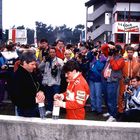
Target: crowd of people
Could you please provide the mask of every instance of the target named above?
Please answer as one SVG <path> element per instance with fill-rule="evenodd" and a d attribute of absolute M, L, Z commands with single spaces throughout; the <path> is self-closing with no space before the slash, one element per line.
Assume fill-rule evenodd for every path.
<path fill-rule="evenodd" d="M 52 114 L 53 105 L 66 109 L 66 119 L 85 119 L 85 107 L 88 97 L 90 101 L 90 107 L 93 114 L 102 115 L 108 117 L 107 121 L 133 121 L 139 122 L 140 120 L 139 113 L 140 115 L 140 46 L 132 47 L 130 43 L 123 46 L 110 42 L 102 44 L 99 40 L 94 46 L 91 42 L 80 43 L 75 45 L 69 44 L 65 44 L 63 40 L 58 40 L 51 46 L 46 39 L 41 39 L 38 44 L 37 48 L 27 45 L 23 45 L 10 43 L 7 45 L 1 46 L 0 55 L 0 105 L 2 103 L 6 89 L 9 97 L 15 106 L 15 111 L 16 115 L 27 117 L 39 117 L 38 103 L 45 103 L 46 111 L 46 116 Z M 105 104 L 107 111 L 105 114 L 103 111 L 103 104 Z"/>

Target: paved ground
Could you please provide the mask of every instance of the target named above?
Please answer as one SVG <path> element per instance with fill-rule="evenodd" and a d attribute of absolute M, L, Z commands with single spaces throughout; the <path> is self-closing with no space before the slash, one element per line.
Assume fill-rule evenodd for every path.
<path fill-rule="evenodd" d="M 0 106 L 0 114 L 5 115 L 14 115 L 15 111 L 14 113 L 14 107 L 10 101 L 6 101 L 1 105 Z M 104 118 L 102 115 L 102 114 L 97 115 L 97 114 L 90 111 L 90 107 L 88 104 L 85 109 L 86 109 L 86 120 L 95 120 L 98 121 L 96 120 L 102 121 L 104 121 L 108 118 Z M 61 109 L 60 116 L 60 118 L 64 118 L 65 114 L 65 109 Z M 104 113 L 106 110 L 104 107 L 103 109 Z M 48 116 L 49 119 L 51 116 Z"/>

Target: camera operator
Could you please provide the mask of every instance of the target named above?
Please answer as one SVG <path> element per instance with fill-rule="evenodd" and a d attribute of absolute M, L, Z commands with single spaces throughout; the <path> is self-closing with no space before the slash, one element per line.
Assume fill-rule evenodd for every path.
<path fill-rule="evenodd" d="M 107 106 L 110 116 L 107 121 L 116 121 L 117 113 L 117 105 L 118 91 L 120 79 L 122 78 L 122 70 L 124 66 L 124 59 L 123 59 L 121 51 L 122 51 L 122 47 L 120 45 L 104 44 L 101 47 L 101 49 L 103 52 L 106 57 L 107 55 L 107 61 L 103 71 L 104 81 L 104 87 L 106 91 L 105 95 L 104 95 L 106 100 Z"/>
<path fill-rule="evenodd" d="M 52 114 L 51 113 L 53 108 L 53 97 L 55 93 L 60 93 L 60 88 L 61 76 L 60 78 L 62 68 L 64 63 L 63 60 L 57 57 L 56 56 L 56 49 L 54 47 L 50 47 L 49 50 L 49 61 L 43 60 L 39 66 L 39 69 L 44 71 L 43 76 L 42 84 L 44 85 L 44 88 L 47 101 L 47 110 L 46 115 Z"/>
<path fill-rule="evenodd" d="M 140 87 L 139 83 L 140 81 L 140 77 L 137 76 L 131 79 L 131 85 L 127 87 L 126 91 L 124 92 L 126 100 L 126 109 L 121 118 L 119 121 L 134 122 L 140 122 Z"/>
<path fill-rule="evenodd" d="M 77 61 L 79 62 L 80 66 L 80 68 L 85 79 L 88 80 L 89 65 L 89 64 L 91 61 L 93 57 L 92 51 L 90 49 L 89 51 L 89 46 L 85 45 L 86 46 L 81 47 L 79 51 L 80 51 L 78 57 Z M 81 61 L 82 62 L 79 61 L 80 59 Z"/>
<path fill-rule="evenodd" d="M 92 51 L 93 55 L 93 58 L 91 62 L 90 63 L 90 67 L 88 75 L 88 81 L 90 89 L 91 109 L 93 112 L 97 112 L 98 115 L 102 113 L 102 80 L 101 82 L 102 77 L 101 74 L 102 76 L 102 71 L 105 65 L 106 61 L 106 57 L 102 54 L 100 50 L 96 48 L 95 47 Z"/>

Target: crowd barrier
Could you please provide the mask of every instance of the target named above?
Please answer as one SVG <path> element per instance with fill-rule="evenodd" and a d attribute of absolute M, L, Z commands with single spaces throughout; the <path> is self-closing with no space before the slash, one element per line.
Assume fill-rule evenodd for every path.
<path fill-rule="evenodd" d="M 39 118 L 28 118 L 12 116 L 4 115 L 0 115 L 0 140 L 140 140 L 140 124 L 138 123 L 130 123 L 116 122 L 112 122 L 85 120 L 70 120 L 62 119 L 54 120 L 50 118 L 43 119 L 43 120 Z"/>

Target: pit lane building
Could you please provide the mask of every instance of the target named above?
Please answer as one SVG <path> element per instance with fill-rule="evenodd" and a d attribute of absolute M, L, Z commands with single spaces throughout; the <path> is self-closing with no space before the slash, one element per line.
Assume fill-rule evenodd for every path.
<path fill-rule="evenodd" d="M 119 44 L 131 43 L 132 44 L 139 44 L 140 40 L 140 0 L 90 0 L 85 3 L 86 9 L 86 39 L 90 38 L 88 37 L 90 36 L 94 41 L 95 42 L 99 39 L 102 43 L 110 41 L 113 41 Z"/>

